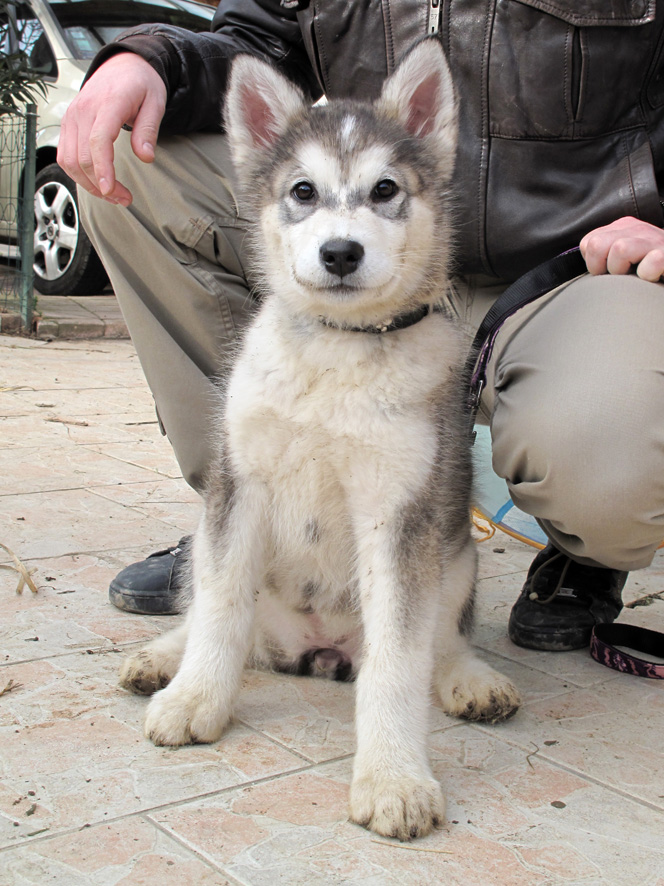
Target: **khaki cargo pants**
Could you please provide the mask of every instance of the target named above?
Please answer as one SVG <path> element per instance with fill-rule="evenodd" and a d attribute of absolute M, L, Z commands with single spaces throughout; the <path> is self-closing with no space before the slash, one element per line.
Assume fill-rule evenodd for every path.
<path fill-rule="evenodd" d="M 517 313 L 505 324 L 497 340 L 480 413 L 491 426 L 494 470 L 507 481 L 515 505 L 535 516 L 555 544 L 578 560 L 626 570 L 647 567 L 664 536 L 664 286 L 641 281 L 635 275 L 591 277 L 585 274 Z M 211 419 L 217 399 L 211 379 L 223 373 L 237 336 L 251 315 L 251 275 L 246 266 L 247 222 L 238 215 L 225 139 L 218 135 L 174 136 L 160 140 L 154 164 L 146 166 L 134 158 L 124 132 L 116 145 L 117 175 L 135 197 L 127 210 L 80 193 L 84 223 L 106 266 L 155 400 L 160 419 L 188 483 L 199 489 L 209 457 Z M 455 279 L 452 298 L 462 322 L 472 331 L 499 292 L 480 279 Z"/>

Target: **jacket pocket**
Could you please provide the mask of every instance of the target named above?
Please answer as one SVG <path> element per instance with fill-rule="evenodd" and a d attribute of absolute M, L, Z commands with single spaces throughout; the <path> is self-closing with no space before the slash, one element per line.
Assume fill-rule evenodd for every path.
<path fill-rule="evenodd" d="M 505 0 L 497 3 L 492 32 L 488 73 L 489 131 L 491 135 L 509 138 L 567 138 L 590 137 L 613 130 L 642 124 L 639 109 L 641 92 L 655 53 L 655 0 Z"/>
<path fill-rule="evenodd" d="M 541 140 L 494 140 L 491 147 L 487 185 L 486 244 L 488 259 L 495 274 L 505 280 L 512 280 L 544 260 L 577 245 L 586 232 L 631 214 L 661 227 L 663 219 L 653 168 L 653 160 L 647 133 L 642 129 L 609 134 L 601 138 L 553 143 Z"/>
<path fill-rule="evenodd" d="M 524 5 L 555 16 L 571 24 L 581 27 L 606 26 L 632 26 L 653 21 L 655 17 L 656 0 L 516 0 Z"/>

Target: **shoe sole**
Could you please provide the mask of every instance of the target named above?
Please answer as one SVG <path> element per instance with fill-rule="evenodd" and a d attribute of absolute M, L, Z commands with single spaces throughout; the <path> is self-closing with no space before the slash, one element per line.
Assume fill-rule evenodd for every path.
<path fill-rule="evenodd" d="M 148 615 L 179 615 L 179 609 L 175 608 L 174 601 L 167 598 L 133 593 L 123 588 L 119 588 L 111 583 L 109 590 L 109 600 L 119 610 L 135 614 Z"/>
<path fill-rule="evenodd" d="M 510 623 L 508 627 L 508 635 L 511 641 L 519 647 L 542 651 L 559 652 L 572 651 L 576 649 L 589 648 L 592 628 L 563 633 L 557 632 L 540 632 Z"/>

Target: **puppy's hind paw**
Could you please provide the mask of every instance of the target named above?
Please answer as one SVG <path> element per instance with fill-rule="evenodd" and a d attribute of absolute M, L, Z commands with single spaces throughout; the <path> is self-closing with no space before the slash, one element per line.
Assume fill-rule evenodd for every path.
<path fill-rule="evenodd" d="M 121 668 L 119 682 L 122 687 L 136 694 L 145 695 L 151 695 L 157 691 L 166 687 L 177 671 L 178 662 L 174 662 L 172 668 L 170 662 L 158 660 L 148 647 L 131 656 L 124 661 Z"/>
<path fill-rule="evenodd" d="M 355 778 L 351 786 L 350 799 L 350 816 L 351 820 L 383 836 L 396 838 L 402 841 L 424 836 L 443 823 L 445 811 L 445 802 L 440 785 L 432 778 L 419 779 L 409 776 L 397 777 L 375 777 L 368 776 Z"/>
<path fill-rule="evenodd" d="M 464 659 L 438 675 L 437 687 L 443 709 L 451 715 L 470 720 L 481 720 L 493 723 L 508 719 L 515 714 L 521 703 L 520 695 L 512 683 L 504 676 L 478 659 L 473 657 Z"/>

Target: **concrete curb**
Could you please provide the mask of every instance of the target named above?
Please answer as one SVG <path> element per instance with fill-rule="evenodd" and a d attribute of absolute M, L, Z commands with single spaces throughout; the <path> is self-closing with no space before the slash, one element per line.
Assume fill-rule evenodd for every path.
<path fill-rule="evenodd" d="M 68 340 L 89 340 L 102 338 L 113 339 L 126 339 L 130 337 L 114 293 L 96 296 L 50 296 L 38 295 L 37 309 L 33 322 L 32 334 L 37 338 L 43 340 L 63 339 Z M 23 334 L 20 313 L 0 313 L 0 334 Z"/>
<path fill-rule="evenodd" d="M 55 338 L 73 340 L 85 340 L 101 338 L 124 339 L 130 338 L 126 326 L 123 322 L 111 323 L 102 320 L 96 321 L 84 321 L 77 319 L 36 318 L 34 334 L 37 338 L 43 340 L 51 340 Z"/>

